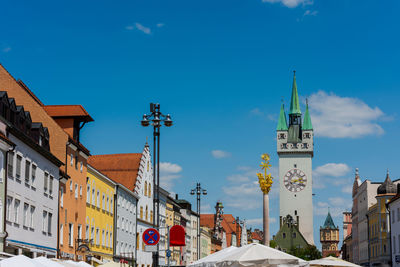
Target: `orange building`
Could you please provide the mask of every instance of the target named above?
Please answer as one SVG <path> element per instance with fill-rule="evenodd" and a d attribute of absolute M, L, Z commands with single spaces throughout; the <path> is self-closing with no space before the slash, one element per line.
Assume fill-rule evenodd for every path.
<path fill-rule="evenodd" d="M 85 232 L 82 227 L 85 227 L 86 171 L 86 162 L 90 152 L 79 143 L 79 132 L 84 123 L 94 121 L 85 110 L 80 105 L 66 106 L 45 106 L 35 95 L 22 81 L 14 79 L 2 65 L 0 65 L 0 88 L 6 92 L 10 98 L 14 98 L 17 102 L 29 111 L 33 121 L 42 122 L 43 126 L 48 128 L 51 137 L 50 142 L 50 152 L 65 164 L 60 169 L 60 184 L 59 237 L 59 257 L 74 259 L 84 259 L 84 253 L 75 251 L 77 250 L 78 239 L 84 239 Z"/>

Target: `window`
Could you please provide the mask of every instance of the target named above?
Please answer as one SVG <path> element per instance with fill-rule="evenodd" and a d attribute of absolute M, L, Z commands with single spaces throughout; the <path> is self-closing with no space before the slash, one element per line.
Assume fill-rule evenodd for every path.
<path fill-rule="evenodd" d="M 282 235 L 285 240 L 286 237 L 286 233 L 283 233 Z"/>
<path fill-rule="evenodd" d="M 400 208 L 397 208 L 397 221 L 400 221 Z"/>
<path fill-rule="evenodd" d="M 109 247 L 112 247 L 113 241 L 112 236 L 112 232 L 110 232 L 109 237 Z"/>
<path fill-rule="evenodd" d="M 42 226 L 42 230 L 45 234 L 46 230 L 46 226 L 47 216 L 47 211 L 43 211 L 43 217 Z"/>
<path fill-rule="evenodd" d="M 71 246 L 72 248 L 73 244 L 73 224 L 69 223 L 69 227 L 68 240 L 69 246 Z"/>
<path fill-rule="evenodd" d="M 19 155 L 17 155 L 16 170 L 16 179 L 20 180 L 21 176 L 21 169 L 22 157 Z"/>
<path fill-rule="evenodd" d="M 101 191 L 97 190 L 97 200 L 96 198 L 97 204 L 97 208 L 100 208 L 100 192 Z"/>
<path fill-rule="evenodd" d="M 93 185 L 92 188 L 92 205 L 95 205 L 95 189 Z"/>
<path fill-rule="evenodd" d="M 70 190 L 72 193 L 73 189 L 73 183 L 74 182 L 70 181 Z"/>
<path fill-rule="evenodd" d="M 80 171 L 82 174 L 83 170 L 83 162 L 80 162 Z"/>
<path fill-rule="evenodd" d="M 148 207 L 146 204 L 145 217 L 146 222 L 148 219 Z"/>
<path fill-rule="evenodd" d="M 7 196 L 6 211 L 6 219 L 11 222 L 12 220 L 11 213 L 12 199 L 13 201 L 12 197 Z"/>
<path fill-rule="evenodd" d="M 33 228 L 34 226 L 34 218 L 35 210 L 35 206 L 31 206 L 30 209 L 30 213 L 29 224 L 30 228 Z"/>
<path fill-rule="evenodd" d="M 400 233 L 398 236 L 398 245 L 399 243 L 398 251 L 400 254 Z"/>
<path fill-rule="evenodd" d="M 19 212 L 20 200 L 16 199 L 14 201 L 14 222 L 18 224 L 19 222 L 18 216 L 19 218 Z"/>
<path fill-rule="evenodd" d="M 80 190 L 79 191 L 80 197 L 82 197 L 82 186 L 80 186 Z"/>
<path fill-rule="evenodd" d="M 52 231 L 52 213 L 48 213 L 48 223 L 47 227 L 48 225 L 47 229 L 48 235 L 51 235 Z"/>
<path fill-rule="evenodd" d="M 29 208 L 29 204 L 25 203 L 24 202 L 23 218 L 23 225 L 24 227 L 28 227 L 28 221 L 29 215 L 28 217 Z"/>
<path fill-rule="evenodd" d="M 105 210 L 105 196 L 103 192 L 102 197 L 102 209 Z"/>
<path fill-rule="evenodd" d="M 136 236 L 136 250 L 138 250 L 139 246 L 139 234 L 137 231 Z"/>
<path fill-rule="evenodd" d="M 102 233 L 102 246 L 105 246 L 105 231 L 103 228 Z"/>
<path fill-rule="evenodd" d="M 28 186 L 30 182 L 30 168 L 31 164 L 30 161 L 26 160 L 25 163 L 25 182 Z"/>
<path fill-rule="evenodd" d="M 10 151 L 8 153 L 8 158 L 7 169 L 8 177 L 13 178 L 13 174 L 14 160 L 14 152 Z"/>
<path fill-rule="evenodd" d="M 150 182 L 148 186 L 149 188 L 148 193 L 148 197 L 151 197 L 152 193 L 151 195 L 151 185 Z"/>
<path fill-rule="evenodd" d="M 78 184 L 75 183 L 75 197 L 77 200 L 78 196 Z"/>
<path fill-rule="evenodd" d="M 117 228 L 121 227 L 120 226 L 120 218 L 118 215 L 117 220 Z"/>
<path fill-rule="evenodd" d="M 36 169 L 37 169 L 36 165 L 32 165 L 31 176 L 31 183 L 32 187 L 35 187 L 36 173 Z"/>
<path fill-rule="evenodd" d="M 111 196 L 110 201 L 110 213 L 113 213 L 113 199 Z"/>
<path fill-rule="evenodd" d="M 95 231 L 94 233 L 95 230 L 93 229 L 95 229 L 93 225 L 91 228 L 91 239 L 95 240 L 93 239 L 95 239 L 95 234 L 94 236 Z"/>
<path fill-rule="evenodd" d="M 87 184 L 87 197 L 86 195 L 87 199 L 86 198 L 87 203 L 91 204 L 90 203 L 90 186 L 91 185 Z"/>
<path fill-rule="evenodd" d="M 100 237 L 99 236 L 99 228 L 97 228 L 96 231 L 96 245 L 97 245 L 101 244 L 99 242 Z"/>
<path fill-rule="evenodd" d="M 61 187 L 60 190 L 60 207 L 63 207 L 63 203 L 64 189 L 63 188 L 65 187 Z"/>
<path fill-rule="evenodd" d="M 53 189 L 54 177 L 50 175 L 49 186 L 49 195 L 51 196 L 53 192 Z"/>
<path fill-rule="evenodd" d="M 109 231 L 106 231 L 105 238 L 105 245 L 108 249 L 109 245 L 108 232 Z"/>
<path fill-rule="evenodd" d="M 85 235 L 86 239 L 90 239 L 89 232 L 89 225 L 86 225 L 86 237 Z"/>
<path fill-rule="evenodd" d="M 73 166 L 73 160 L 74 158 L 72 153 L 70 156 L 70 165 Z"/>
<path fill-rule="evenodd" d="M 125 230 L 125 223 L 123 222 L 125 222 L 124 219 L 125 218 L 122 218 L 121 223 L 121 229 L 124 230 Z"/>
<path fill-rule="evenodd" d="M 82 225 L 79 224 L 78 227 L 78 239 L 82 239 Z"/>
<path fill-rule="evenodd" d="M 150 221 L 153 222 L 153 211 L 150 211 Z"/>
<path fill-rule="evenodd" d="M 106 201 L 106 209 L 108 213 L 109 211 L 109 197 L 107 194 Z"/>
<path fill-rule="evenodd" d="M 44 192 L 47 193 L 48 189 L 48 178 L 49 174 L 45 172 L 44 175 Z"/>
<path fill-rule="evenodd" d="M 396 239 L 394 235 L 393 237 L 393 254 L 397 253 L 396 252 Z"/>
<path fill-rule="evenodd" d="M 147 181 L 145 181 L 144 192 L 144 196 L 147 196 Z"/>
<path fill-rule="evenodd" d="M 62 246 L 63 244 L 63 225 L 65 224 L 61 224 L 60 226 L 59 241 Z"/>

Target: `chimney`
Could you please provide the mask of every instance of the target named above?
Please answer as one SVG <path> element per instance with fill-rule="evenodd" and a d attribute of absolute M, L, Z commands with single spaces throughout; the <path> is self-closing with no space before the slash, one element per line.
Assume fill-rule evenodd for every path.
<path fill-rule="evenodd" d="M 178 200 L 178 194 L 175 195 L 176 200 Z"/>

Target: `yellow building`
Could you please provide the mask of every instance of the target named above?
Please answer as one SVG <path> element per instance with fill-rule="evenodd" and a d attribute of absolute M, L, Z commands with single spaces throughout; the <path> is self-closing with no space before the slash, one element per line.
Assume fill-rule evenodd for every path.
<path fill-rule="evenodd" d="M 87 180 L 86 219 L 86 236 L 89 240 L 89 247 L 90 251 L 88 253 L 92 256 L 91 263 L 96 266 L 105 259 L 111 261 L 113 257 L 114 217 L 114 205 L 115 183 L 107 177 L 88 164 Z"/>
<path fill-rule="evenodd" d="M 378 187 L 376 199 L 377 203 L 370 207 L 367 214 L 368 222 L 368 235 L 370 262 L 370 266 L 378 265 L 383 264 L 390 264 L 391 260 L 391 255 L 389 217 L 389 213 L 386 208 L 386 204 L 392 198 L 396 195 L 397 190 L 396 185 L 390 180 L 388 172 L 385 181 Z"/>

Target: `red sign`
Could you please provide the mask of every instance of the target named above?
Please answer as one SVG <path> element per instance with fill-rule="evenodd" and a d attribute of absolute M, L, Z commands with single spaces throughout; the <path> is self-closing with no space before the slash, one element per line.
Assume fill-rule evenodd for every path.
<path fill-rule="evenodd" d="M 160 236 L 159 232 L 155 229 L 153 228 L 149 228 L 145 230 L 142 236 L 143 240 L 146 245 L 157 245 L 158 241 L 159 243 Z"/>
<path fill-rule="evenodd" d="M 185 246 L 185 228 L 179 225 L 174 225 L 170 230 L 170 246 Z"/>

